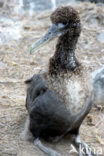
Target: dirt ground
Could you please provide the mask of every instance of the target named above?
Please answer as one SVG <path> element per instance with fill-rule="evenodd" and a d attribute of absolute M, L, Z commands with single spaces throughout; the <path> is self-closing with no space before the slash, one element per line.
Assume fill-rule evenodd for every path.
<path fill-rule="evenodd" d="M 44 156 L 44 153 L 37 149 L 33 144 L 33 142 L 25 141 L 20 138 L 20 135 L 24 128 L 24 124 L 26 119 L 27 113 L 25 107 L 26 90 L 25 86 L 24 81 L 35 73 L 37 73 L 40 69 L 44 69 L 47 65 L 49 59 L 53 54 L 55 50 L 56 40 L 53 41 L 40 49 L 32 55 L 29 54 L 29 48 L 31 44 L 42 36 L 48 28 L 51 23 L 49 17 L 52 11 L 40 12 L 42 13 L 36 12 L 33 17 L 30 17 L 26 14 L 19 15 L 11 9 L 12 10 L 7 11 L 7 16 L 1 16 L 0 21 L 0 65 L 0 156 Z M 77 46 L 76 53 L 77 56 L 82 63 L 90 68 L 92 72 L 97 69 L 101 68 L 104 64 L 104 38 L 100 34 L 104 32 L 104 5 L 97 5 L 89 3 L 80 3 L 73 6 L 79 11 L 82 23 L 82 32 Z M 82 125 L 80 131 L 81 139 L 91 146 L 99 154 L 104 155 L 104 109 L 100 110 L 93 108 L 89 116 L 85 120 Z M 58 143 L 54 144 L 50 144 L 44 143 L 56 150 L 63 156 L 70 156 L 74 154 L 70 152 L 70 141 L 63 140 Z"/>

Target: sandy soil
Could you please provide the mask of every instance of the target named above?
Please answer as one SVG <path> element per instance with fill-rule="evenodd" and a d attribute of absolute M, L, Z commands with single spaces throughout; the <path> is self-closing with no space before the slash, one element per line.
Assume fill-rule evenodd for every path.
<path fill-rule="evenodd" d="M 45 33 L 50 24 L 49 17 L 51 13 L 50 11 L 38 13 L 35 13 L 33 17 L 29 17 L 27 14 L 21 15 L 17 15 L 12 9 L 8 11 L 8 16 L 1 16 L 0 21 L 0 37 L 0 86 L 0 156 L 10 156 L 8 155 L 17 156 L 44 156 L 44 154 L 33 145 L 33 142 L 25 141 L 21 140 L 20 135 L 24 128 L 24 124 L 26 119 L 27 113 L 25 107 L 25 103 L 26 91 L 24 81 L 35 73 L 42 69 L 46 67 L 49 59 L 53 54 L 55 49 L 56 39 L 47 45 L 36 52 L 32 55 L 29 54 L 29 48 L 32 43 L 41 37 L 41 35 Z M 97 5 L 89 3 L 81 3 L 74 6 L 79 12 L 82 22 L 82 32 L 77 46 L 76 53 L 77 56 L 82 63 L 90 68 L 92 72 L 97 69 L 101 68 L 104 64 L 104 44 L 103 39 L 99 38 L 100 33 L 104 31 L 104 5 Z M 81 139 L 87 143 L 93 148 L 95 148 L 99 155 L 102 151 L 102 155 L 104 155 L 104 110 L 98 110 L 94 108 L 93 109 L 90 114 L 85 120 L 82 125 L 80 131 Z M 60 152 L 64 156 L 74 155 L 70 153 L 70 144 L 69 140 L 63 140 L 56 144 L 46 144 Z M 9 19 L 6 17 L 9 16 Z M 92 120 L 92 122 L 89 121 Z"/>

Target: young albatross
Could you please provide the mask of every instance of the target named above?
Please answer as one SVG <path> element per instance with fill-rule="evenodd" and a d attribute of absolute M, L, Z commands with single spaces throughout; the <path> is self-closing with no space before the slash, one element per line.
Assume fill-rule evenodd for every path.
<path fill-rule="evenodd" d="M 69 109 L 73 117 L 74 116 L 78 114 L 78 113 L 82 111 L 82 106 L 84 110 L 84 107 L 88 97 L 90 97 L 91 93 L 91 88 L 89 91 L 89 87 L 87 85 L 88 72 L 87 69 L 80 64 L 75 55 L 75 50 L 77 42 L 81 32 L 81 25 L 79 16 L 77 11 L 71 7 L 69 6 L 65 6 L 67 7 L 61 7 L 56 9 L 51 15 L 52 26 L 50 28 L 46 34 L 38 41 L 34 44 L 32 46 L 30 51 L 31 53 L 39 47 L 44 44 L 56 37 L 59 37 L 57 42 L 56 49 L 54 56 L 49 60 L 49 66 L 47 71 L 43 73 L 41 73 L 42 77 L 47 81 L 48 88 L 53 91 L 55 95 L 59 98 L 62 103 L 66 105 L 68 111 Z M 77 138 L 79 129 L 79 125 L 75 130 L 76 137 L 75 138 Z M 75 142 L 79 140 L 75 139 Z"/>

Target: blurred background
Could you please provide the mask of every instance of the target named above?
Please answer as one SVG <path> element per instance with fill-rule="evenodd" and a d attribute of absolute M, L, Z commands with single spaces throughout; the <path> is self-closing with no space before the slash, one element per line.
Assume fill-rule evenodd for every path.
<path fill-rule="evenodd" d="M 23 130 L 25 121 L 27 114 L 25 107 L 25 99 L 26 93 L 25 89 L 24 80 L 30 77 L 41 69 L 46 69 L 49 59 L 54 53 L 57 40 L 56 39 L 38 50 L 32 55 L 29 54 L 29 50 L 31 45 L 36 41 L 42 37 L 47 30 L 51 24 L 50 17 L 53 10 L 57 7 L 61 5 L 70 5 L 74 7 L 78 12 L 81 19 L 82 29 L 81 35 L 78 42 L 76 49 L 76 55 L 78 59 L 83 65 L 88 67 L 91 72 L 90 78 L 94 76 L 94 72 L 100 68 L 104 67 L 104 0 L 84 0 L 80 1 L 76 0 L 0 0 L 0 156 L 6 156 L 10 155 L 15 156 L 43 156 L 43 153 L 39 151 L 30 142 L 22 141 L 20 138 L 20 134 Z M 97 150 L 103 150 L 103 156 L 104 154 L 104 107 L 102 111 L 93 110 L 90 115 L 83 124 L 81 128 L 81 138 L 88 144 Z M 70 156 L 68 143 L 64 143 L 60 142 L 59 144 L 55 145 L 49 147 L 56 148 L 61 153 L 65 156 Z"/>
<path fill-rule="evenodd" d="M 0 36 L 0 42 L 1 44 L 13 38 L 17 40 L 21 36 L 19 33 L 23 23 L 22 18 L 29 18 L 36 16 L 45 12 L 53 11 L 56 7 L 63 5 L 67 5 L 67 4 L 75 6 L 81 5 L 82 4 L 82 9 L 84 4 L 88 4 L 86 6 L 90 3 L 81 3 L 84 2 L 90 2 L 92 3 L 90 4 L 94 4 L 100 8 L 101 5 L 101 9 L 104 5 L 104 0 L 44 0 L 46 1 L 42 0 L 0 0 Z M 93 11 L 90 12 L 92 13 L 93 12 L 92 18 L 91 20 L 95 25 L 95 27 L 98 22 L 99 24 L 99 19 L 96 17 L 93 18 L 93 16 L 98 16 L 96 15 L 95 15 Z M 8 30 L 3 27 L 6 24 L 4 23 L 8 23 L 6 27 Z M 100 37 L 102 38 L 104 34 L 104 32 Z M 99 11 L 99 15 L 100 16 L 102 16 L 100 13 Z M 97 17 L 99 18 L 103 18 L 102 17 Z M 16 35 L 16 36 L 14 35 L 15 33 Z M 91 9 L 93 10 L 93 8 Z"/>

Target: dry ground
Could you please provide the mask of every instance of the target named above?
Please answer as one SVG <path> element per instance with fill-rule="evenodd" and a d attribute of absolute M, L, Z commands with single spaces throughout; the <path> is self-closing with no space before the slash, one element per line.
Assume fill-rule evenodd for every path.
<path fill-rule="evenodd" d="M 1 39 L 0 58 L 0 156 L 10 156 L 8 155 L 16 156 L 43 156 L 44 154 L 34 146 L 32 142 L 24 141 L 20 139 L 20 134 L 23 130 L 25 121 L 27 114 L 25 107 L 25 102 L 26 92 L 25 88 L 24 81 L 35 73 L 47 66 L 48 60 L 53 54 L 55 49 L 56 40 L 50 43 L 36 52 L 32 55 L 29 54 L 29 48 L 32 43 L 41 37 L 50 25 L 49 16 L 51 12 L 37 13 L 32 17 L 26 16 L 28 15 L 21 16 L 11 11 L 10 18 L 17 21 L 17 23 L 9 21 L 1 21 L 0 26 L 2 31 L 1 34 L 4 34 L 5 39 L 3 42 Z M 81 18 L 82 24 L 82 33 L 80 37 L 78 45 L 77 44 L 76 54 L 80 61 L 87 66 L 93 71 L 103 66 L 104 64 L 104 41 L 98 41 L 98 36 L 100 32 L 104 31 L 104 5 L 96 6 L 95 4 L 87 3 L 80 4 L 74 6 L 79 12 Z M 95 148 L 97 152 L 102 149 L 102 155 L 104 155 L 104 110 L 98 110 L 94 108 L 93 109 L 90 114 L 92 118 L 92 124 L 88 125 L 88 118 L 84 121 L 81 127 L 80 131 L 82 140 L 89 144 L 91 147 Z M 50 146 L 60 152 L 63 156 L 67 156 L 72 155 L 68 152 L 70 152 L 70 143 L 67 139 L 67 141 L 62 141 L 56 144 L 47 144 Z M 12 33 L 7 35 L 6 31 L 10 29 L 10 32 L 13 31 L 9 28 L 11 27 L 15 29 Z"/>

